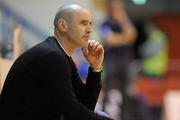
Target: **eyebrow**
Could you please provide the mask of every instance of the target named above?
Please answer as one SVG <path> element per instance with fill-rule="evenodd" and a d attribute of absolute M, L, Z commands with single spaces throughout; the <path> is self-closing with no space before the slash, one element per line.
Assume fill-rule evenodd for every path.
<path fill-rule="evenodd" d="M 86 23 L 92 24 L 92 21 L 90 21 L 86 19 L 82 19 L 81 23 L 82 22 L 83 23 L 84 22 L 88 22 Z"/>

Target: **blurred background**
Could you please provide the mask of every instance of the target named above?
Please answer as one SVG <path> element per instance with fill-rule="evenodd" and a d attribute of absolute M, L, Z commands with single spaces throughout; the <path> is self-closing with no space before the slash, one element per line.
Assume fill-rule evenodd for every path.
<path fill-rule="evenodd" d="M 96 110 L 101 110 L 106 112 L 116 120 L 180 120 L 180 114 L 177 112 L 180 111 L 180 52 L 179 54 L 180 47 L 180 1 L 178 0 L 29 0 L 0 0 L 0 91 L 1 91 L 6 75 L 11 66 L 16 58 L 25 51 L 34 45 L 44 40 L 48 36 L 52 36 L 54 31 L 53 22 L 54 17 L 57 10 L 61 5 L 71 3 L 77 3 L 89 9 L 92 15 L 93 28 L 94 30 L 90 39 L 94 39 L 102 43 L 105 49 L 105 55 L 103 75 L 103 80 L 104 86 L 101 92 L 99 100 L 96 107 Z M 81 50 L 79 50 L 72 56 L 77 65 L 79 74 L 84 81 L 87 75 L 88 62 L 82 56 Z"/>

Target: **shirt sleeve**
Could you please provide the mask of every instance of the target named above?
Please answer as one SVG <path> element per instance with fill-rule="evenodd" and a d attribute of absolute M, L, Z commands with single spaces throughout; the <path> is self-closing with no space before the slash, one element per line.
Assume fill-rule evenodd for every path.
<path fill-rule="evenodd" d="M 47 86 L 49 90 L 49 92 L 51 99 L 52 103 L 59 115 L 61 114 L 64 116 L 65 120 L 75 120 L 73 119 L 82 120 L 111 120 L 111 119 L 106 117 L 95 114 L 94 112 L 83 105 L 77 98 L 75 94 L 74 90 L 72 86 L 71 74 L 70 69 L 71 71 L 70 66 L 68 62 L 64 56 L 59 53 L 51 53 L 47 55 L 46 56 L 42 61 L 41 63 L 42 67 L 42 71 L 43 70 L 45 74 L 43 75 L 46 82 L 47 82 Z"/>

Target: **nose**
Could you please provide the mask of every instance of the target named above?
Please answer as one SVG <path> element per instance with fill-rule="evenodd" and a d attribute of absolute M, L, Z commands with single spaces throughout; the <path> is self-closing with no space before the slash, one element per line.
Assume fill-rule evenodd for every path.
<path fill-rule="evenodd" d="M 89 25 L 87 27 L 87 32 L 90 33 L 93 31 L 92 27 L 93 26 Z"/>

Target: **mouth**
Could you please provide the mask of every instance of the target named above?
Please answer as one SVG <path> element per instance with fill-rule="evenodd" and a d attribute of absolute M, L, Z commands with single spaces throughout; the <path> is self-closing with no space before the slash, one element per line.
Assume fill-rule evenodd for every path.
<path fill-rule="evenodd" d="M 90 38 L 90 36 L 84 36 L 82 37 L 88 41 Z"/>

